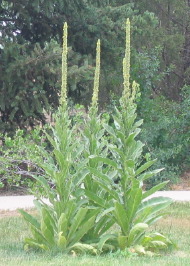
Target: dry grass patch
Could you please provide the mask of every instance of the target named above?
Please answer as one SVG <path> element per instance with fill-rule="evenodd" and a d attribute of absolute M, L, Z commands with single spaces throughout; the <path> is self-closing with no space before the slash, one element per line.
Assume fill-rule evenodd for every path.
<path fill-rule="evenodd" d="M 178 230 L 182 230 L 182 229 L 186 231 L 190 231 L 190 220 L 187 218 L 168 217 L 167 218 L 163 218 L 163 219 L 157 222 L 156 226 L 159 226 L 161 228 L 165 228 L 166 226 L 167 230 L 169 228 L 177 228 Z"/>
<path fill-rule="evenodd" d="M 21 217 L 21 215 L 18 210 L 0 210 L 0 219 L 8 217 Z M 36 214 L 37 216 L 37 211 L 34 209 L 28 209 L 26 210 L 29 214 L 34 215 Z"/>

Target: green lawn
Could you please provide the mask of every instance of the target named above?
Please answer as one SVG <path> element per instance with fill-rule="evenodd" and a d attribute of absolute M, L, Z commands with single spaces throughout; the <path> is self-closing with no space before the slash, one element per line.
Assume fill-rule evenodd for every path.
<path fill-rule="evenodd" d="M 157 265 L 161 266 L 168 265 L 174 266 L 185 265 L 190 265 L 190 203 L 186 204 L 173 204 L 169 210 L 169 214 L 155 225 L 157 231 L 167 234 L 177 245 L 178 249 L 170 253 L 164 254 L 162 256 L 150 258 L 151 257 L 133 257 L 127 258 L 119 256 L 116 257 L 111 254 L 104 256 L 93 257 L 89 256 L 73 257 L 60 254 L 56 255 L 44 253 L 27 252 L 23 250 L 23 244 L 22 240 L 29 234 L 26 224 L 20 217 L 8 217 L 0 218 L 0 265 L 2 266 L 31 265 L 29 266 L 52 265 L 58 266 L 61 265 L 71 265 L 75 266 L 80 265 L 101 266 L 124 265 L 136 266 L 150 265 L 152 266 Z"/>

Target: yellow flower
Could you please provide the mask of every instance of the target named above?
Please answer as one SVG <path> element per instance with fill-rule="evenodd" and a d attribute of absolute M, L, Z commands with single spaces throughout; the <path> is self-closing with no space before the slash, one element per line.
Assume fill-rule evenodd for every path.
<path fill-rule="evenodd" d="M 127 19 L 126 24 L 126 41 L 125 56 L 123 60 L 123 71 L 124 85 L 123 96 L 126 100 L 127 99 L 130 97 L 130 81 L 129 83 L 130 75 L 130 23 L 129 19 Z"/>
<path fill-rule="evenodd" d="M 94 86 L 93 90 L 92 103 L 92 107 L 96 107 L 98 102 L 98 98 L 99 86 L 100 68 L 100 40 L 98 40 L 96 50 L 96 66 L 94 80 Z"/>
<path fill-rule="evenodd" d="M 67 24 L 65 21 L 63 29 L 63 42 L 62 59 L 62 81 L 61 90 L 60 105 L 66 105 L 67 103 L 67 54 L 68 50 L 67 45 Z"/>
<path fill-rule="evenodd" d="M 132 101 L 134 101 L 139 90 L 139 84 L 134 81 L 133 80 L 132 87 L 132 92 L 131 97 Z"/>

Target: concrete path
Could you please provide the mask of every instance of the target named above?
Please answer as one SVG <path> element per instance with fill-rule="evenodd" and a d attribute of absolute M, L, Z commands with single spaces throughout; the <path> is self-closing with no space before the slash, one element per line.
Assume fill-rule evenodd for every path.
<path fill-rule="evenodd" d="M 18 209 L 24 209 L 33 208 L 34 206 L 33 202 L 34 198 L 35 197 L 30 195 L 28 196 L 4 196 L 0 197 L 0 211 L 10 210 L 11 211 Z M 178 202 L 190 202 L 190 191 L 158 191 L 160 192 L 156 192 L 152 197 L 161 196 L 165 197 L 169 197 Z"/>
<path fill-rule="evenodd" d="M 8 210 L 12 211 L 18 209 L 26 209 L 33 208 L 34 206 L 33 199 L 34 201 L 35 197 L 31 195 L 28 195 L 24 196 L 4 196 L 0 197 L 0 211 Z M 47 200 L 43 200 L 46 202 L 47 202 Z"/>

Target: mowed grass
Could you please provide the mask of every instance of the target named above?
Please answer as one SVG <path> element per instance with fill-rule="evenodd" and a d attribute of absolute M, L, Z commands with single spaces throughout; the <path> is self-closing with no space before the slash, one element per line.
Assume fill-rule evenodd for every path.
<path fill-rule="evenodd" d="M 178 248 L 171 252 L 165 253 L 160 256 L 151 258 L 146 256 L 136 257 L 130 257 L 114 256 L 111 254 L 104 256 L 82 256 L 74 257 L 70 255 L 44 253 L 42 252 L 26 252 L 23 248 L 23 239 L 29 236 L 29 232 L 26 224 L 21 217 L 13 216 L 15 217 L 4 217 L 0 218 L 0 266 L 33 265 L 38 266 L 53 265 L 57 266 L 62 265 L 71 265 L 75 266 L 82 265 L 98 266 L 100 265 L 105 266 L 124 265 L 137 266 L 152 265 L 150 266 L 159 265 L 172 265 L 190 265 L 190 203 L 180 204 L 174 203 L 168 210 L 168 215 L 151 228 L 160 232 L 166 234 L 177 244 Z"/>

